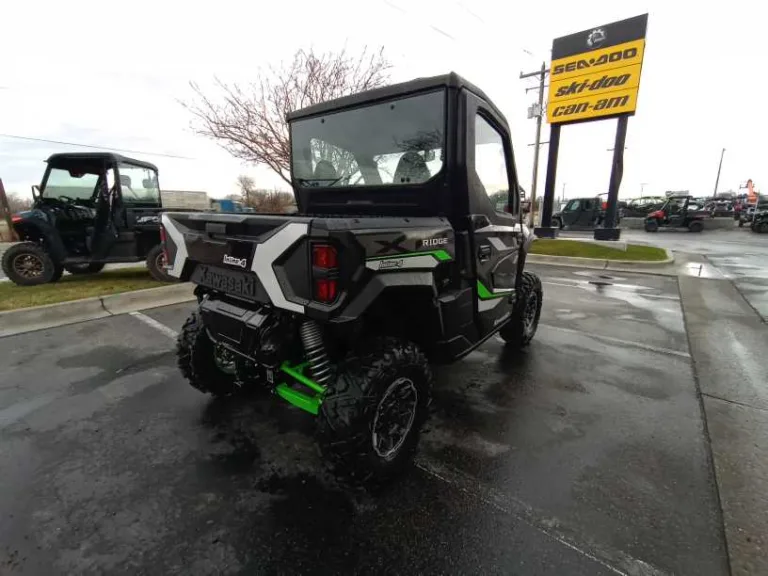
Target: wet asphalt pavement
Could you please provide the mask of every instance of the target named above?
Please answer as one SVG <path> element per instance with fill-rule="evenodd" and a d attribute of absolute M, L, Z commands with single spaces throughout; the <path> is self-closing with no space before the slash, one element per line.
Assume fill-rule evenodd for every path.
<path fill-rule="evenodd" d="M 673 250 L 678 254 L 678 261 L 687 259 L 691 261 L 692 266 L 702 265 L 701 277 L 730 280 L 753 309 L 761 315 L 763 319 L 768 320 L 768 235 L 752 233 L 748 228 L 737 229 L 730 231 L 709 231 L 699 234 L 693 234 L 684 230 L 662 230 L 652 235 L 640 230 L 623 230 L 621 238 L 631 243 L 647 243 Z M 587 236 L 591 237 L 591 233 L 565 233 L 566 236 Z"/>
<path fill-rule="evenodd" d="M 312 440 L 313 419 L 270 396 L 214 401 L 190 388 L 176 370 L 172 338 L 156 324 L 178 330 L 192 305 L 175 306 L 0 339 L 0 361 L 4 367 L 0 389 L 0 574 L 285 574 L 289 573 L 492 574 L 728 574 L 729 566 L 715 474 L 686 334 L 677 278 L 543 266 L 536 269 L 544 279 L 545 303 L 539 334 L 526 352 L 512 354 L 495 338 L 458 364 L 437 369 L 433 411 L 413 470 L 377 497 L 345 489 L 325 473 Z"/>

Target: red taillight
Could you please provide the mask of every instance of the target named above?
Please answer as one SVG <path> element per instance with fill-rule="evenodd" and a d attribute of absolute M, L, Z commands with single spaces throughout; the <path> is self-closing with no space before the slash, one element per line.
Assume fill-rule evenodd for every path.
<path fill-rule="evenodd" d="M 334 302 L 338 295 L 338 253 L 334 246 L 327 244 L 314 244 L 312 247 L 312 263 L 314 275 L 313 279 L 314 293 L 314 300 L 326 304 L 330 304 Z"/>
<path fill-rule="evenodd" d="M 315 300 L 319 302 L 330 303 L 336 299 L 337 293 L 337 279 L 323 278 L 315 280 Z"/>
<path fill-rule="evenodd" d="M 313 246 L 313 266 L 324 269 L 333 269 L 338 267 L 338 260 L 336 248 L 334 246 L 322 244 L 317 244 Z"/>
<path fill-rule="evenodd" d="M 13 215 L 11 218 L 12 222 L 14 223 L 22 221 L 23 218 L 21 216 L 17 215 Z"/>

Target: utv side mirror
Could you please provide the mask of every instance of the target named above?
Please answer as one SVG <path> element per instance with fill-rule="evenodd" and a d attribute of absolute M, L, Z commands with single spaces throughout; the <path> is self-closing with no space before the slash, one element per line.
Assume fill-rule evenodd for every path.
<path fill-rule="evenodd" d="M 38 185 L 32 185 L 31 188 L 32 196 L 34 200 L 37 200 L 40 196 L 40 190 Z"/>

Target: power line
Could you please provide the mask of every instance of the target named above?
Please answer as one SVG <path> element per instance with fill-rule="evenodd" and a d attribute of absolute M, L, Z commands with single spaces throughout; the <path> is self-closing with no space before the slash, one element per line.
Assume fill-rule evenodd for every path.
<path fill-rule="evenodd" d="M 480 22 L 485 25 L 486 24 L 485 20 L 473 11 L 466 6 L 461 2 L 457 0 L 456 4 L 465 11 L 471 15 Z"/>
<path fill-rule="evenodd" d="M 87 148 L 101 150 L 105 150 L 135 154 L 148 155 L 180 159 L 191 160 L 195 160 L 195 158 L 171 154 L 132 150 L 105 146 L 101 146 L 76 143 L 53 140 L 0 133 L 0 137 L 5 138 L 39 142 Z"/>

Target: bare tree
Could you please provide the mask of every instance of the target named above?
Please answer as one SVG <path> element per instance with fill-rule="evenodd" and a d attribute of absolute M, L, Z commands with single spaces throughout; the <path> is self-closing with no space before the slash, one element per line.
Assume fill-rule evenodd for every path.
<path fill-rule="evenodd" d="M 366 49 L 358 56 L 353 56 L 346 50 L 317 54 L 311 49 L 297 51 L 290 62 L 263 72 L 259 81 L 245 85 L 228 84 L 216 79 L 217 94 L 205 94 L 197 84 L 190 83 L 195 95 L 194 101 L 182 104 L 194 115 L 194 129 L 200 134 L 213 138 L 226 150 L 235 157 L 249 162 L 267 165 L 290 185 L 290 154 L 288 130 L 285 119 L 288 112 L 342 96 L 382 86 L 388 80 L 390 65 L 382 49 L 372 53 Z"/>
<path fill-rule="evenodd" d="M 254 179 L 246 175 L 241 175 L 237 177 L 237 182 L 240 189 L 241 198 L 245 206 L 253 206 L 252 202 L 255 200 L 255 192 L 256 188 Z"/>
<path fill-rule="evenodd" d="M 32 205 L 32 199 L 24 197 L 17 193 L 10 193 L 7 195 L 9 207 L 12 214 L 14 213 L 30 209 Z"/>
<path fill-rule="evenodd" d="M 240 195 L 237 199 L 241 201 L 245 206 L 253 208 L 258 212 L 279 213 L 283 213 L 289 210 L 294 204 L 293 194 L 276 189 L 270 190 L 257 188 L 254 181 L 250 176 L 244 175 L 240 175 L 237 180 L 240 191 Z"/>
<path fill-rule="evenodd" d="M 258 212 L 275 213 L 284 213 L 294 206 L 294 198 L 292 194 L 276 189 L 271 190 L 261 190 L 257 191 L 260 199 L 259 204 L 256 208 Z"/>

